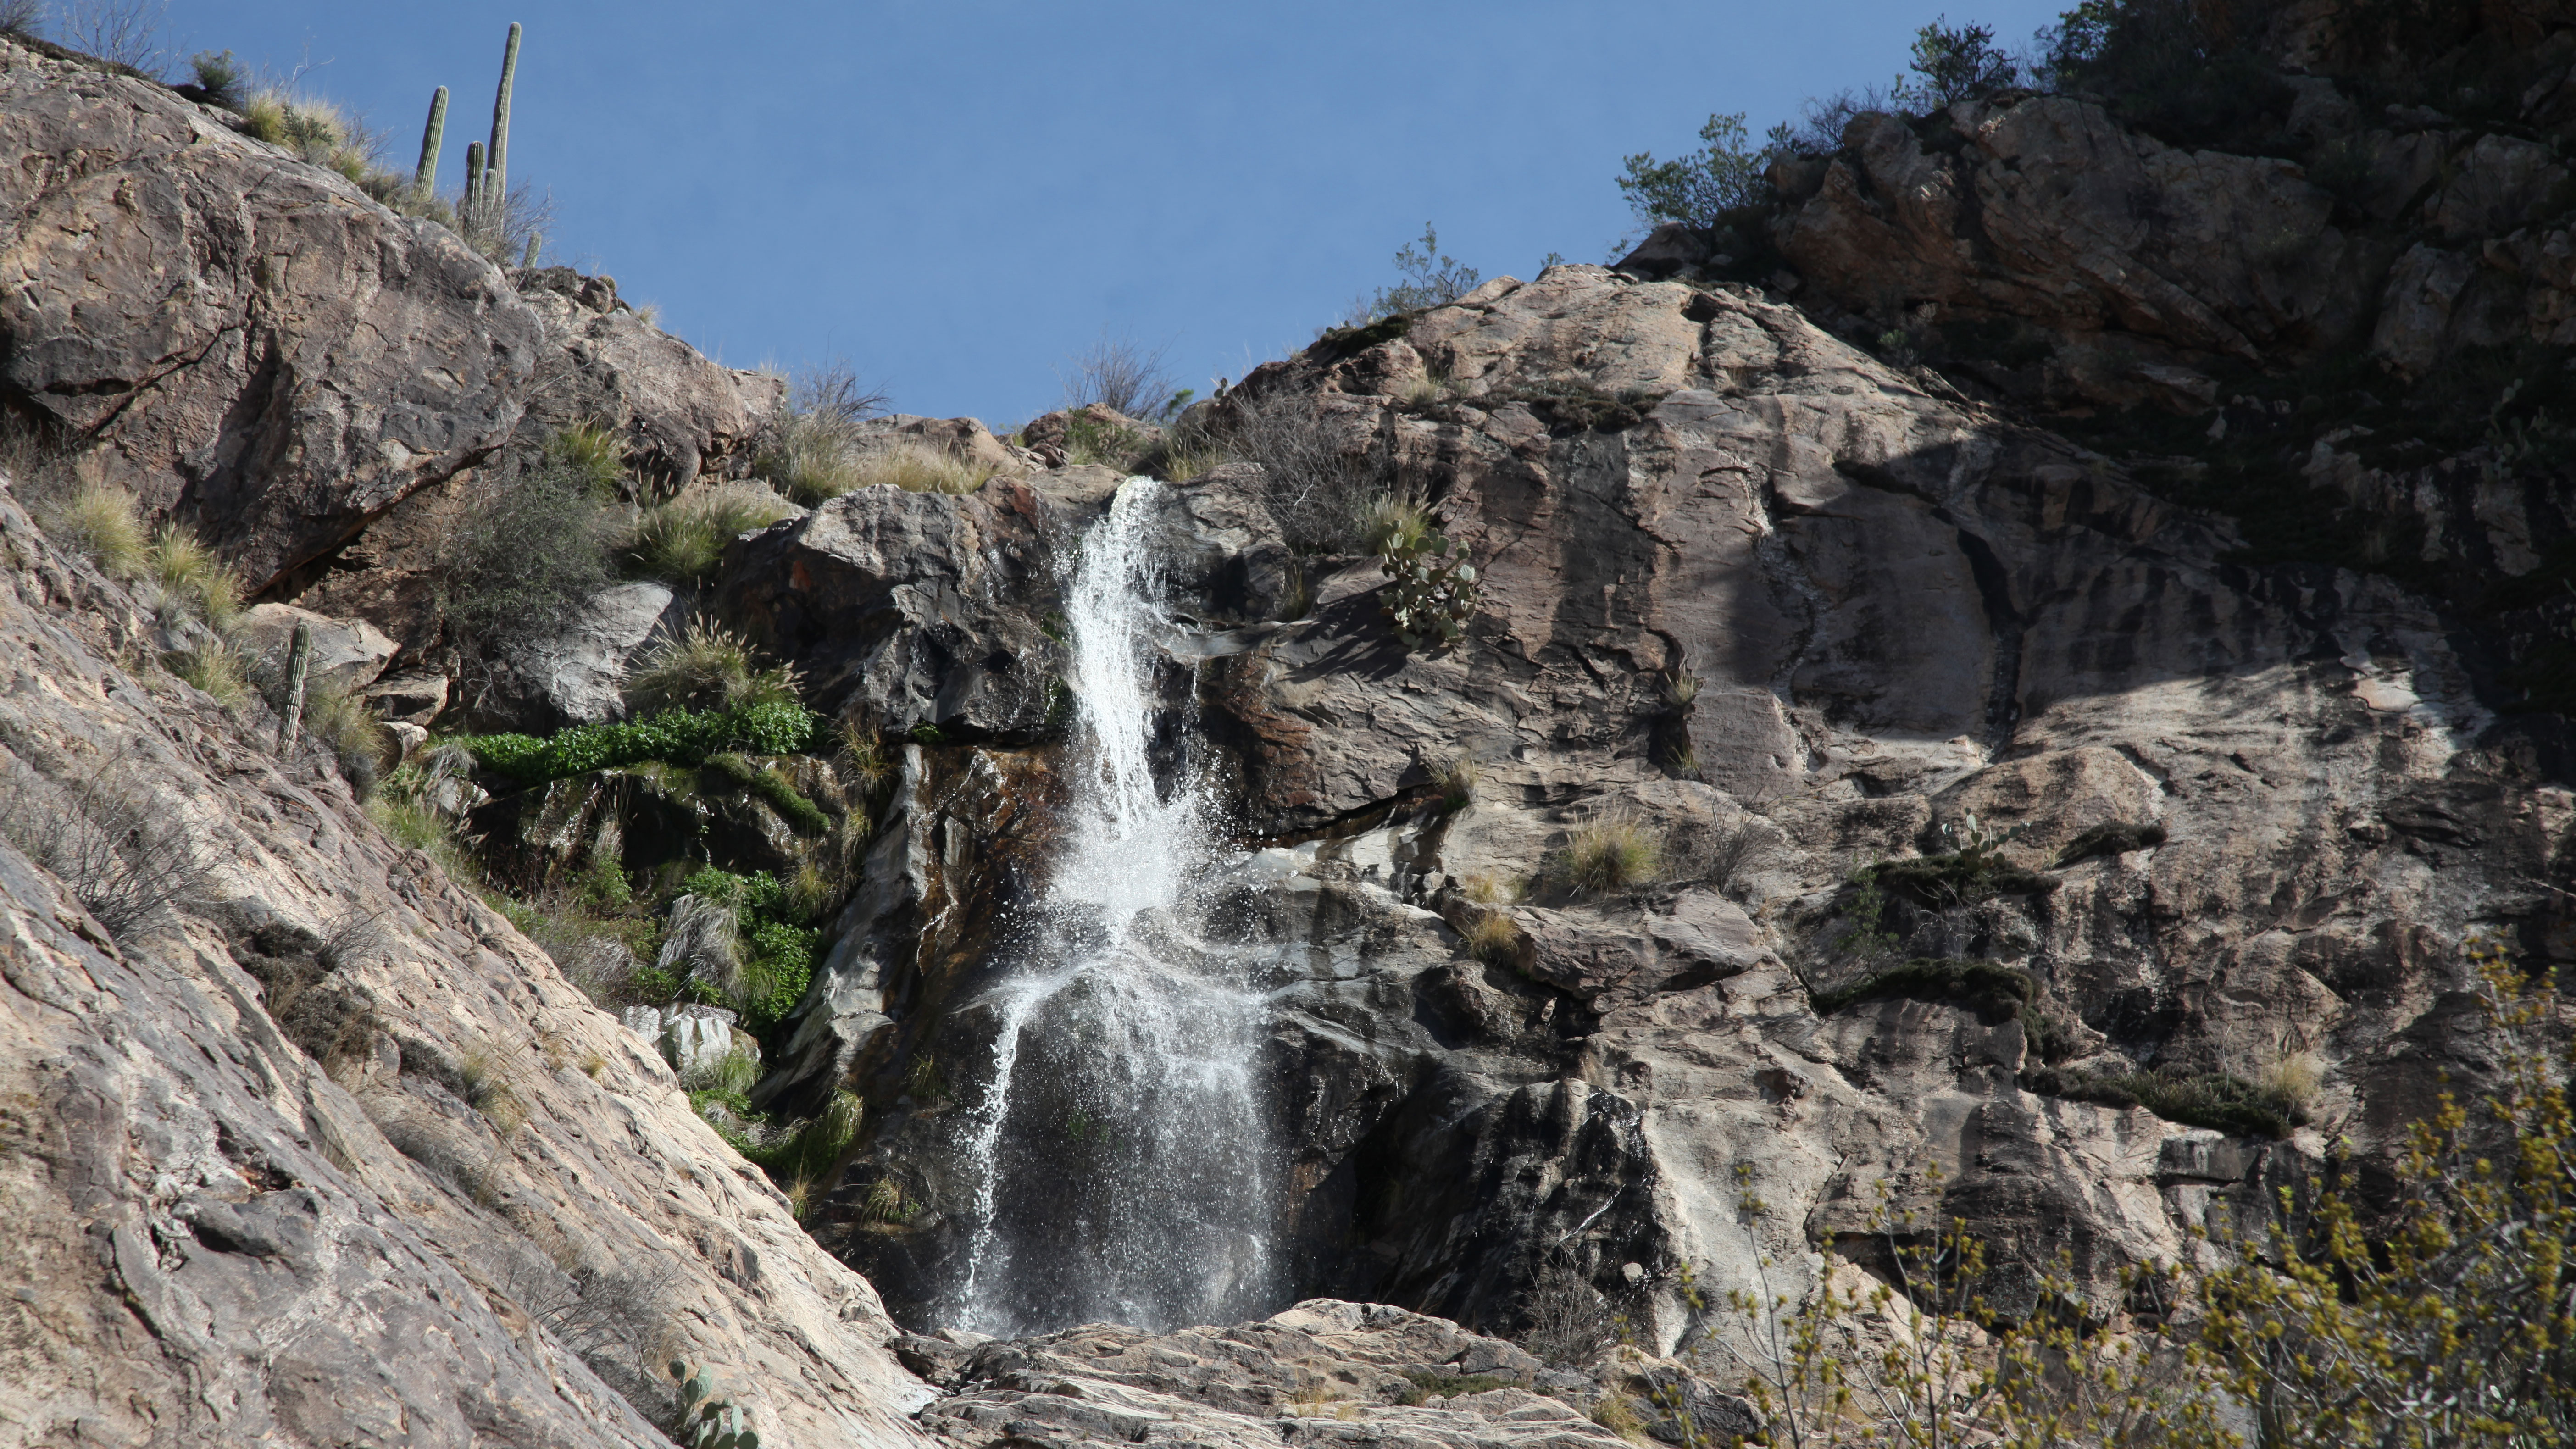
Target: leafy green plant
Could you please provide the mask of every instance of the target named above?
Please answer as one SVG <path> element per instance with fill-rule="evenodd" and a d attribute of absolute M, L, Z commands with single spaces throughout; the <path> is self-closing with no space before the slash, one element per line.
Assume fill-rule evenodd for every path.
<path fill-rule="evenodd" d="M 247 75 L 232 52 L 227 50 L 219 52 L 207 51 L 195 53 L 190 62 L 191 74 L 205 104 L 228 110 L 238 110 L 242 103 L 242 87 Z"/>
<path fill-rule="evenodd" d="M 577 726 L 543 739 L 517 733 L 461 737 L 455 742 L 471 752 L 481 767 L 521 784 L 534 784 L 591 771 L 654 761 L 694 766 L 717 751 L 732 750 L 758 754 L 787 754 L 802 751 L 812 737 L 818 717 L 798 704 L 782 701 L 751 704 L 736 710 L 708 712 L 669 711 L 640 720 Z"/>
<path fill-rule="evenodd" d="M 1942 18 L 1920 28 L 1913 43 L 1909 68 L 1915 79 L 1898 87 L 1897 102 L 1919 111 L 1942 109 L 1961 101 L 1981 98 L 2012 86 L 2020 77 L 2020 66 L 1995 43 L 1992 28 L 1978 23 L 1952 27 Z"/>
<path fill-rule="evenodd" d="M 1773 192 L 1764 176 L 1768 152 L 1750 145 L 1743 113 L 1711 115 L 1700 131 L 1701 149 L 1666 162 L 1644 152 L 1626 156 L 1618 186 L 1641 221 L 1648 226 L 1672 220 L 1701 231 L 1715 231 L 1731 212 L 1769 204 Z M 1785 132 L 1775 132 L 1774 143 L 1784 140 Z"/>
<path fill-rule="evenodd" d="M 725 1397 L 717 1397 L 711 1373 L 705 1368 L 694 1368 L 676 1359 L 667 1366 L 678 1387 L 678 1420 L 675 1436 L 686 1449 L 759 1449 L 760 1440 L 756 1431 L 749 1427 L 741 1408 Z"/>
<path fill-rule="evenodd" d="M 1384 609 L 1406 649 L 1441 648 L 1460 641 L 1473 617 L 1479 590 L 1478 573 L 1464 549 L 1426 522 L 1416 531 L 1391 530 L 1377 551 L 1379 564 L 1391 583 Z"/>

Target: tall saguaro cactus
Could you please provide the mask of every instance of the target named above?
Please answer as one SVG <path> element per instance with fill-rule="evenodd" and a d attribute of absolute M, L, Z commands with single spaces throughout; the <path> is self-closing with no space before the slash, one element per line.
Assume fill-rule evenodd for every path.
<path fill-rule="evenodd" d="M 448 88 L 441 86 L 436 88 L 428 115 L 414 185 L 415 192 L 423 198 L 434 193 L 438 160 L 442 143 L 444 123 L 449 100 Z"/>
<path fill-rule="evenodd" d="M 514 21 L 509 27 L 500 79 L 496 94 L 490 143 L 487 155 L 488 169 L 484 191 L 487 204 L 497 209 L 506 197 L 506 158 L 509 117 L 516 66 L 522 34 L 521 24 Z"/>

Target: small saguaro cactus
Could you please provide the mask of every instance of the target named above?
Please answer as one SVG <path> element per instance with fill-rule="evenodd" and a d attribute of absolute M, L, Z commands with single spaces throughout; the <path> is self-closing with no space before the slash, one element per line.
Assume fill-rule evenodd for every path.
<path fill-rule="evenodd" d="M 687 1449 L 759 1449 L 760 1440 L 757 1432 L 745 1426 L 743 1411 L 728 1400 L 715 1397 L 711 1372 L 703 1367 L 694 1369 L 682 1360 L 673 1360 L 668 1367 L 677 1384 L 679 1401 L 678 1436 Z"/>
<path fill-rule="evenodd" d="M 465 188 L 462 217 L 469 220 L 478 217 L 484 200 L 486 181 L 483 143 L 470 141 L 467 150 Z"/>
<path fill-rule="evenodd" d="M 449 100 L 448 88 L 441 86 L 435 90 L 426 122 L 414 185 L 415 192 L 423 198 L 434 193 L 438 160 L 442 144 L 444 123 Z"/>
<path fill-rule="evenodd" d="M 506 162 L 509 117 L 516 66 L 523 28 L 515 20 L 509 26 L 501 75 L 496 94 L 490 142 L 487 154 L 488 171 L 484 191 L 486 204 L 498 208 L 506 196 Z"/>

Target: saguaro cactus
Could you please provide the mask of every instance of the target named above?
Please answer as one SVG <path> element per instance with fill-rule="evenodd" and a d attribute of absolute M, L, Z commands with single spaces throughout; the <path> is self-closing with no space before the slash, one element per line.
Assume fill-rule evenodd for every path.
<path fill-rule="evenodd" d="M 437 167 L 443 136 L 443 127 L 449 100 L 448 88 L 441 86 L 435 90 L 424 132 L 420 156 L 415 177 L 415 192 L 425 198 L 434 192 Z"/>
<path fill-rule="evenodd" d="M 487 203 L 497 208 L 506 196 L 506 159 L 509 116 L 515 72 L 522 34 L 520 22 L 510 23 L 501 74 L 496 96 L 488 156 L 488 170 L 485 191 Z"/>
<path fill-rule="evenodd" d="M 479 221 L 486 187 L 485 161 L 483 143 L 470 141 L 467 150 L 465 191 L 461 218 L 469 224 Z"/>

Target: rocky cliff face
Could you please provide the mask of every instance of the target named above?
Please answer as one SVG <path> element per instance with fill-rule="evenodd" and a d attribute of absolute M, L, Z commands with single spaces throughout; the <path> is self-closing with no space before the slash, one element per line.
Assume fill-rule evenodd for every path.
<path fill-rule="evenodd" d="M 1175 652 L 1174 710 L 1195 703 L 1251 842 L 1244 934 L 1276 954 L 1275 1092 L 1286 1109 L 1302 1287 L 1506 1326 L 1541 1253 L 1574 1242 L 1608 1290 L 1631 1263 L 1668 1291 L 1679 1268 L 1742 1277 L 1760 1253 L 1813 1269 L 1881 1203 L 1961 1215 L 2013 1245 L 1998 1300 L 2065 1250 L 2107 1308 L 2120 1264 L 2176 1254 L 2214 1202 L 2301 1176 L 2334 1152 L 2382 1153 L 2448 1070 L 2457 941 L 2497 930 L 2549 951 L 2569 803 L 2478 697 L 2437 611 L 2382 578 L 2229 565 L 2230 525 L 2164 505 L 2106 460 L 1886 367 L 1759 295 L 1560 266 L 1528 285 L 1505 279 L 1352 357 L 1320 349 L 1245 386 L 1304 388 L 1398 479 L 1430 491 L 1485 573 L 1472 639 L 1451 652 L 1407 653 L 1380 616 L 1375 561 L 1317 559 L 1303 616 L 1244 620 Z M 870 952 L 885 923 L 1007 911 L 1017 877 L 978 864 L 1019 826 L 1024 749 L 917 750 L 880 858 L 893 887 L 863 897 L 823 984 L 844 1049 L 807 1060 L 874 1064 L 886 1098 L 922 1052 L 961 1079 L 989 1055 L 990 1021 L 942 1014 L 977 979 L 971 951 Z M 2156 1067 L 2253 1079 L 2302 1050 L 2329 1063 L 2309 1124 L 2278 1140 L 2227 1134 L 2055 1093 L 2054 1082 Z M 902 1096 L 869 1166 L 930 1209 L 860 1237 L 861 1259 L 900 1302 L 926 1302 L 956 1249 L 952 1108 Z M 1880 860 L 1932 859 L 1972 813 L 2033 876 L 2008 890 L 1893 889 L 1877 920 L 1857 921 L 1852 873 Z M 1549 882 L 1570 830 L 1615 813 L 1668 843 L 1664 879 L 1603 897 Z M 1978 961 L 2028 974 L 2019 1004 L 1875 974 L 1915 958 Z M 1462 753 L 1477 762 L 1473 801 L 1447 811 L 1431 781 Z M 1241 512 L 1246 479 L 1218 473 L 1175 490 Z M 1489 916 L 1508 922 L 1509 947 L 1480 961 L 1462 938 Z M 1775 1215 L 1747 1228 L 1736 1209 L 1740 1169 Z M 826 509 L 856 520 L 895 503 L 866 493 Z M 1223 601 L 1182 591 L 1180 611 L 1222 621 Z M 994 617 L 1040 606 L 1005 594 Z"/>
<path fill-rule="evenodd" d="M 2476 440 L 2344 416 L 2373 387 L 2407 420 L 2483 347 L 2561 347 L 2549 258 L 2562 177 L 2518 135 L 2361 103 L 2322 73 L 2291 78 L 2283 131 L 2349 160 L 2337 191 L 2309 160 L 2159 139 L 2102 98 L 1997 95 L 1924 118 L 1859 117 L 1835 154 L 1784 162 L 1761 275 L 1672 233 L 1616 269 L 1562 265 L 1272 363 L 1195 419 L 1247 456 L 1145 494 L 1162 575 L 1151 751 L 1221 802 L 1231 849 L 1208 890 L 1211 938 L 1262 990 L 1259 1074 L 1275 1120 L 1279 1315 L 1221 1331 L 1088 1327 L 1016 1344 L 929 1335 L 979 1208 L 967 1150 L 1001 1026 L 989 994 L 1065 840 L 1068 562 L 1120 488 L 1116 472 L 1001 446 L 971 420 L 898 420 L 884 435 L 1002 470 L 966 496 L 867 486 L 734 539 L 704 603 L 788 665 L 849 745 L 742 764 L 766 791 L 706 792 L 653 761 L 527 786 L 490 770 L 437 787 L 506 885 L 659 878 L 708 859 L 788 877 L 829 845 L 857 868 L 823 925 L 811 988 L 770 1034 L 749 1105 L 799 1117 L 854 1094 L 867 1129 L 796 1207 L 694 1113 L 665 1057 L 430 857 L 389 843 L 319 752 L 278 751 L 264 705 L 220 706 L 159 666 L 160 622 L 2 499 L 0 800 L 25 851 L 0 850 L 8 1196 L 26 1285 L 0 1338 L 8 1440 L 652 1443 L 668 1357 L 709 1364 L 773 1442 L 1605 1442 L 1565 1401 L 1663 1392 L 1726 1433 L 1741 1409 L 1646 1356 L 1708 1331 L 1685 1284 L 1798 1291 L 1883 1241 L 1885 1212 L 1959 1216 L 1991 1244 L 1990 1300 L 2021 1312 L 2062 1257 L 2097 1316 L 2116 1316 L 2120 1267 L 2194 1252 L 2191 1231 L 2316 1175 L 2382 1172 L 2404 1124 L 2484 1071 L 2460 948 L 2489 935 L 2538 964 L 2565 956 L 2570 797 L 2551 650 L 2570 520 L 2545 421 L 2498 404 Z M 593 422 L 623 440 L 638 502 L 743 474 L 782 401 L 776 381 L 714 367 L 572 272 L 506 273 L 148 83 L 0 42 L 0 123 L 12 136 L 5 401 L 63 426 L 154 509 L 221 542 L 272 601 L 368 624 L 328 666 L 427 723 L 469 665 L 536 681 L 480 707 L 540 728 L 617 711 L 617 670 L 691 601 L 625 582 L 511 660 L 461 660 L 435 606 L 443 536 L 555 429 Z M 1481 573 L 1464 640 L 1407 649 L 1374 558 L 1315 550 L 1280 452 L 1243 442 L 1249 418 L 1287 419 L 1351 490 L 1420 497 Z M 1563 1376 L 1513 1346 L 1552 1293 L 1631 1312 L 1644 1341 L 1590 1376 Z M 1660 857 L 1609 883 L 1574 879 L 1571 848 L 1607 828 Z M 2364 337 L 2389 368 L 2339 392 L 2316 379 Z M 81 874 L 161 861 L 144 901 Z M 2559 91 L 2532 81 L 2518 126 L 2552 125 Z M 2546 26 L 2532 64 L 2565 69 L 2576 43 Z"/>

